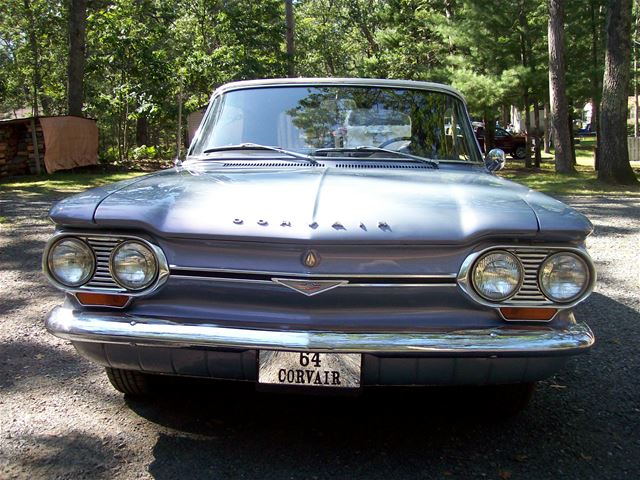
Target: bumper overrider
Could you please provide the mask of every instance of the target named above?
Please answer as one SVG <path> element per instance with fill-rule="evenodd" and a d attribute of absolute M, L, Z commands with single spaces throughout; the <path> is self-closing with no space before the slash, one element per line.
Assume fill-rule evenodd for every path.
<path fill-rule="evenodd" d="M 585 323 L 575 323 L 561 329 L 544 326 L 528 327 L 511 325 L 499 328 L 454 331 L 374 333 L 356 332 L 270 330 L 226 327 L 213 324 L 190 324 L 120 313 L 77 310 L 67 306 L 53 308 L 46 321 L 48 331 L 58 337 L 70 340 L 83 355 L 106 366 L 166 374 L 201 376 L 257 381 L 257 351 L 264 350 L 363 353 L 362 380 L 364 385 L 392 384 L 487 384 L 532 381 L 547 377 L 563 365 L 568 357 L 588 350 L 594 343 L 593 333 Z"/>

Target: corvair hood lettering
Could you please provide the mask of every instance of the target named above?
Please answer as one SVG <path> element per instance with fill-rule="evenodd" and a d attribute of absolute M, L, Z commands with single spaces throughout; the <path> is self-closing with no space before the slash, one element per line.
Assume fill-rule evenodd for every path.
<path fill-rule="evenodd" d="M 146 230 L 163 237 L 215 238 L 252 241 L 378 243 L 467 243 L 490 236 L 496 238 L 532 238 L 542 233 L 547 238 L 579 241 L 591 231 L 591 225 L 586 218 L 560 202 L 514 183 L 472 168 L 431 170 L 368 170 L 328 168 L 224 168 L 208 163 L 198 171 L 173 169 L 145 177 L 113 191 L 80 194 L 93 199 L 93 223 L 102 228 Z M 90 201 L 85 203 L 85 210 L 70 215 L 62 203 L 53 208 L 50 215 L 54 222 L 64 225 L 76 225 L 86 220 Z"/>

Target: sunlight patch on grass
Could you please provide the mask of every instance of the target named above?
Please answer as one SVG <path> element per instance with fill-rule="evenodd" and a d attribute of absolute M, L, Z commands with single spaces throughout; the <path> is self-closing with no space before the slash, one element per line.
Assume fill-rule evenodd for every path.
<path fill-rule="evenodd" d="M 31 194 L 50 194 L 61 193 L 68 194 L 77 193 L 93 187 L 99 186 L 123 180 L 131 179 L 144 174 L 144 172 L 104 173 L 105 172 L 79 173 L 58 172 L 50 175 L 34 175 L 6 178 L 0 180 L 0 192 L 5 192 L 10 191 Z"/>
<path fill-rule="evenodd" d="M 614 186 L 599 181 L 594 167 L 593 148 L 596 141 L 592 138 L 583 139 L 576 146 L 576 174 L 556 174 L 553 155 L 543 154 L 540 169 L 525 169 L 524 161 L 508 159 L 506 168 L 498 174 L 503 177 L 525 185 L 533 189 L 556 196 L 575 195 L 610 195 L 640 197 L 640 186 Z M 640 162 L 632 162 L 632 166 L 637 172 L 640 167 Z"/>

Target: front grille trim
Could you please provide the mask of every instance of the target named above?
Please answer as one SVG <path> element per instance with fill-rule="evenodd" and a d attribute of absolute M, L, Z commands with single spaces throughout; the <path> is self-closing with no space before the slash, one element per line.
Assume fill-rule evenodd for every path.
<path fill-rule="evenodd" d="M 88 291 L 105 290 L 111 293 L 122 293 L 128 291 L 116 283 L 111 274 L 109 266 L 109 262 L 112 251 L 121 243 L 128 238 L 122 237 L 104 237 L 80 236 L 79 238 L 87 243 L 94 253 L 96 260 L 96 266 L 92 278 L 79 289 Z"/>
<path fill-rule="evenodd" d="M 516 294 L 506 301 L 501 304 L 505 306 L 522 306 L 523 304 L 527 306 L 552 306 L 554 303 L 546 298 L 540 289 L 538 282 L 538 273 L 540 266 L 544 261 L 553 251 L 545 249 L 530 248 L 507 248 L 506 251 L 515 255 L 520 261 L 524 270 L 524 279 Z"/>

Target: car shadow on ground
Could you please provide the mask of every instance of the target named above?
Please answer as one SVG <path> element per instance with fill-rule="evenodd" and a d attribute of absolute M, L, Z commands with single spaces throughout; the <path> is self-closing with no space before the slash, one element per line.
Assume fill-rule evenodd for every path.
<path fill-rule="evenodd" d="M 29 455 L 20 455 L 11 459 L 11 467 L 6 470 L 7 478 L 23 478 L 24 473 L 29 471 L 29 478 L 66 479 L 76 478 L 107 479 L 113 478 L 112 471 L 117 468 L 121 457 L 126 454 L 126 447 L 109 447 L 99 436 L 80 431 L 71 431 L 64 435 L 43 434 L 37 435 L 25 435 L 21 441 L 34 445 Z M 0 451 L 0 463 L 9 459 L 3 459 L 4 454 Z"/>
<path fill-rule="evenodd" d="M 166 395 L 151 401 L 125 397 L 126 404 L 137 414 L 160 427 L 149 471 L 155 478 L 325 478 L 331 476 L 355 478 L 458 477 L 486 476 L 493 478 L 528 477 L 532 468 L 543 478 L 550 478 L 570 469 L 572 478 L 592 478 L 599 468 L 597 458 L 605 455 L 624 458 L 616 468 L 605 475 L 628 475 L 630 452 L 640 450 L 638 413 L 633 410 L 639 380 L 628 376 L 638 366 L 638 359 L 627 357 L 640 344 L 635 337 L 621 345 L 619 335 L 640 321 L 637 311 L 600 294 L 595 294 L 578 309 L 582 318 L 590 318 L 598 335 L 598 344 L 592 353 L 575 358 L 556 377 L 540 382 L 530 406 L 516 417 L 498 417 L 487 402 L 491 397 L 474 388 L 445 388 L 431 387 L 371 389 L 357 397 L 292 395 L 257 392 L 252 384 L 175 379 L 166 384 Z M 624 324 L 613 325 L 609 314 L 625 319 Z M 617 411 L 602 411 L 601 404 L 616 405 Z M 611 370 L 610 365 L 623 364 L 619 370 Z"/>
<path fill-rule="evenodd" d="M 294 395 L 256 392 L 252 385 L 192 381 L 182 383 L 178 394 L 157 402 L 149 403 L 127 400 L 128 405 L 138 414 L 163 426 L 154 449 L 154 460 L 148 471 L 157 479 L 186 477 L 193 478 L 326 478 L 341 472 L 351 478 L 363 477 L 376 478 L 389 467 L 409 474 L 421 461 L 417 450 L 444 455 L 447 450 L 455 450 L 458 443 L 471 432 L 496 428 L 515 420 L 490 418 L 481 414 L 482 408 L 468 408 L 478 397 L 474 389 L 446 388 L 379 389 L 369 390 L 357 397 Z"/>

